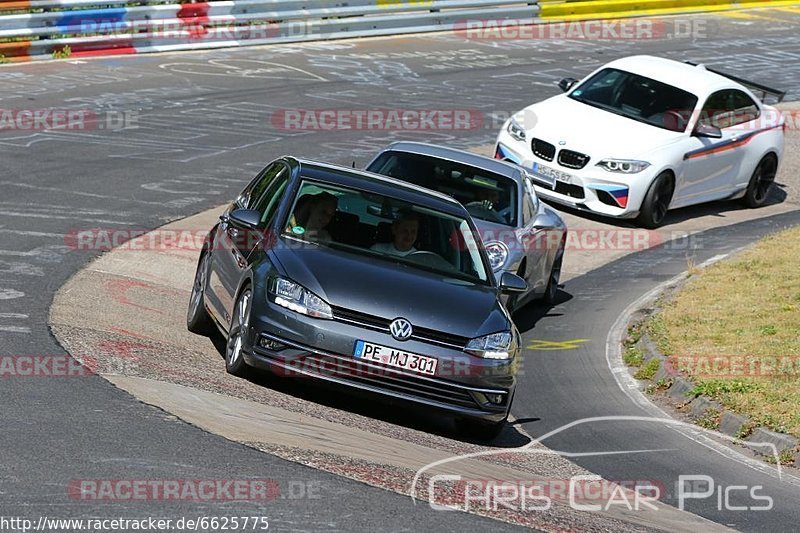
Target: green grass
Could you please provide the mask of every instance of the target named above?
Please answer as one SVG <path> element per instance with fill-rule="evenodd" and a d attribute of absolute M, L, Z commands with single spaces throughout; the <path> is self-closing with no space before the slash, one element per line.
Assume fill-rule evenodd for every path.
<path fill-rule="evenodd" d="M 64 47 L 59 50 L 54 50 L 52 54 L 53 59 L 63 59 L 67 58 L 71 56 L 71 48 L 66 44 Z"/>
<path fill-rule="evenodd" d="M 623 354 L 623 362 L 628 366 L 639 367 L 643 363 L 644 355 L 643 351 L 637 346 L 628 346 Z"/>
<path fill-rule="evenodd" d="M 644 380 L 648 380 L 652 379 L 660 367 L 660 359 L 654 358 L 649 361 L 637 371 L 633 376 L 637 379 Z"/>
<path fill-rule="evenodd" d="M 695 393 L 711 397 L 728 409 L 747 415 L 756 424 L 800 438 L 800 258 L 800 228 L 793 228 L 766 238 L 747 251 L 729 260 L 718 263 L 691 277 L 681 291 L 670 301 L 662 303 L 661 312 L 647 320 L 643 327 L 663 353 L 692 361 L 693 365 L 681 366 L 696 385 Z M 743 364 L 739 372 L 732 371 L 709 373 L 715 360 L 733 360 L 738 357 L 751 364 Z M 771 360 L 774 364 L 771 372 L 754 372 L 753 368 L 765 368 Z"/>
<path fill-rule="evenodd" d="M 716 430 L 720 427 L 721 418 L 721 414 L 718 409 L 712 408 L 708 408 L 702 415 L 695 420 L 696 424 L 707 429 Z"/>

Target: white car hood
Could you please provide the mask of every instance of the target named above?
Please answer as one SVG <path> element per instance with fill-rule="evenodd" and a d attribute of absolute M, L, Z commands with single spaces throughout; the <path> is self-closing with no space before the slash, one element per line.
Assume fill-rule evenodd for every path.
<path fill-rule="evenodd" d="M 635 159 L 648 159 L 658 149 L 678 141 L 687 134 L 669 131 L 606 111 L 574 100 L 564 95 L 558 95 L 526 108 L 516 115 L 515 119 L 525 128 L 528 141 L 535 137 L 553 144 L 557 149 L 566 148 L 589 155 L 594 164 L 604 158 Z"/>

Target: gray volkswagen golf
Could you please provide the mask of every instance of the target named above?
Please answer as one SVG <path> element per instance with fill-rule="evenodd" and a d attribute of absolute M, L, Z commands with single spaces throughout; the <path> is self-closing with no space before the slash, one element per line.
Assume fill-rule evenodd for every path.
<path fill-rule="evenodd" d="M 284 157 L 269 164 L 227 208 L 209 234 L 200 255 L 187 316 L 188 330 L 207 335 L 218 329 L 227 339 L 225 357 L 227 372 L 244 377 L 253 366 L 283 375 L 311 377 L 447 412 L 469 436 L 485 439 L 497 435 L 506 421 L 513 398 L 521 339 L 499 295 L 527 289 L 525 281 L 510 273 L 496 280 L 473 222 L 464 207 L 450 197 L 400 180 L 338 166 Z"/>

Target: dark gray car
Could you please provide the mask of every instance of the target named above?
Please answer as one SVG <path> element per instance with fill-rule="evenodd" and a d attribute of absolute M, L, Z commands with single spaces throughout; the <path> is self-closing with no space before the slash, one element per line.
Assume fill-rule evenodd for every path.
<path fill-rule="evenodd" d="M 567 231 L 566 225 L 556 211 L 539 201 L 528 176 L 521 167 L 477 154 L 435 145 L 413 142 L 396 142 L 387 147 L 368 164 L 367 170 L 399 179 L 447 194 L 461 202 L 473 218 L 480 232 L 490 259 L 491 266 L 498 280 L 507 272 L 514 273 L 525 279 L 529 286 L 528 291 L 510 296 L 505 304 L 513 311 L 529 301 L 539 299 L 552 304 L 558 292 Z"/>
<path fill-rule="evenodd" d="M 469 435 L 488 439 L 502 429 L 512 405 L 521 338 L 500 299 L 500 293 L 526 290 L 526 283 L 512 273 L 496 281 L 472 219 L 461 204 L 442 194 L 384 176 L 285 156 L 269 164 L 226 210 L 210 233 L 201 252 L 187 317 L 189 330 L 208 335 L 216 326 L 226 337 L 226 369 L 242 377 L 253 367 L 273 370 L 281 375 L 313 377 L 451 413 Z"/>

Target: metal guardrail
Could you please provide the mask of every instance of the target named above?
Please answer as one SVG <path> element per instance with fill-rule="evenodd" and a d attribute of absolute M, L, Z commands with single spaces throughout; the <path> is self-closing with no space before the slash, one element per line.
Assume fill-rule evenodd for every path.
<path fill-rule="evenodd" d="M 185 0 L 0 0 L 0 62 L 55 57 L 154 52 L 307 41 L 462 29 L 468 31 L 483 22 L 486 29 L 502 20 L 521 25 L 558 21 L 585 20 L 700 12 L 797 4 L 799 0 L 212 0 L 189 3 Z"/>
<path fill-rule="evenodd" d="M 513 19 L 533 23 L 540 11 L 536 1 L 492 0 L 228 0 L 188 3 L 142 0 L 135 5 L 129 0 L 0 0 L 0 53 L 2 59 L 15 61 L 68 55 L 79 56 L 198 49 L 340 38 L 450 30 L 465 26 L 468 21 Z"/>

